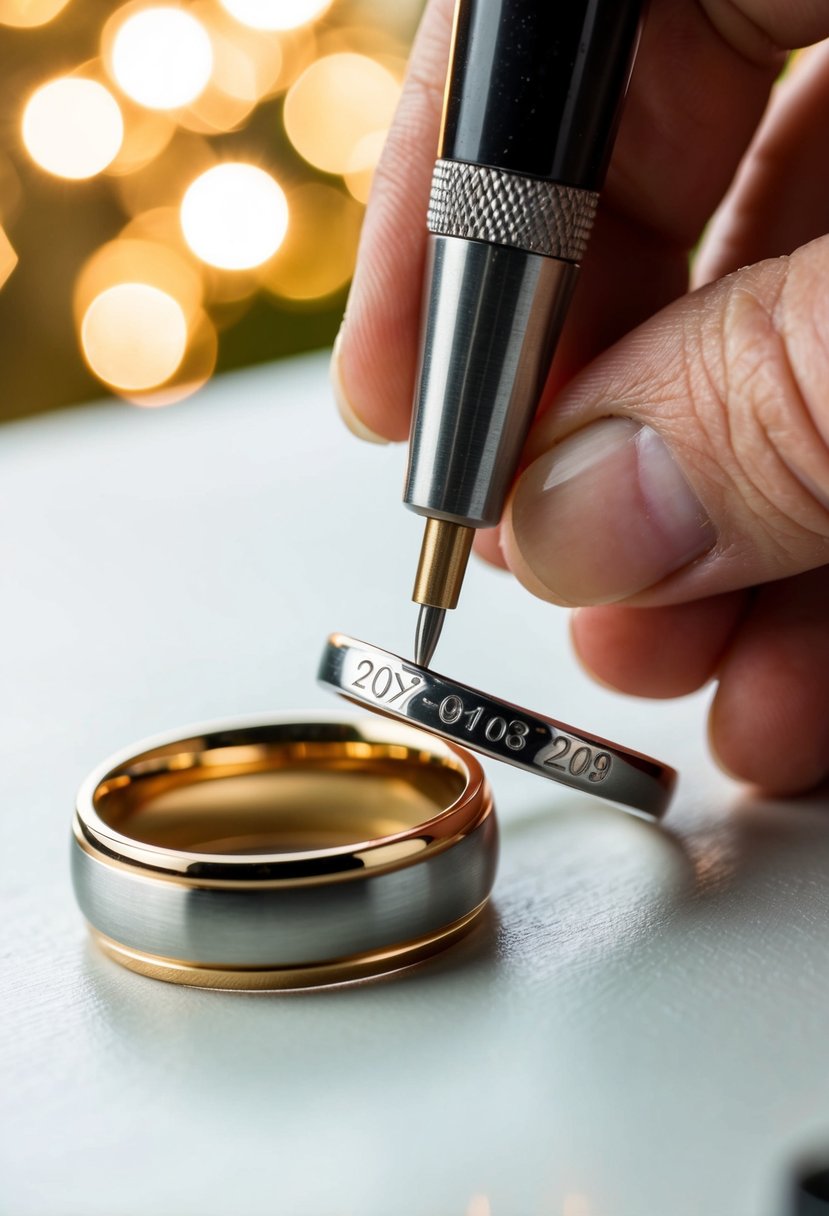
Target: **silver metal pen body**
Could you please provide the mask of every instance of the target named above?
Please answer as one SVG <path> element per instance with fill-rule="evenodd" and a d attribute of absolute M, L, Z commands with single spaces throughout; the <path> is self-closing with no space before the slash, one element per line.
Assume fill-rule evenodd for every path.
<path fill-rule="evenodd" d="M 593 192 L 565 189 L 549 183 L 526 183 L 503 171 L 437 162 L 433 199 L 447 177 L 487 183 L 488 191 L 470 189 L 443 206 L 430 206 L 427 262 L 419 364 L 404 503 L 416 512 L 474 528 L 497 525 L 533 418 L 539 402 L 576 282 L 578 265 L 585 250 L 598 199 Z M 487 213 L 493 197 L 502 197 L 505 220 L 497 231 L 498 241 L 484 239 L 493 229 Z"/>

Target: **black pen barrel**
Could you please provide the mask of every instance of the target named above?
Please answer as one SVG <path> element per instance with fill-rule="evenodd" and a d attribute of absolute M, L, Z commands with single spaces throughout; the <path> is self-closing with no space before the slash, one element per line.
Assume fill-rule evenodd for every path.
<path fill-rule="evenodd" d="M 635 55 L 643 9 L 642 0 L 581 0 L 574 3 L 537 0 L 464 0 L 457 6 L 438 157 L 494 167 L 591 191 L 601 189 Z"/>

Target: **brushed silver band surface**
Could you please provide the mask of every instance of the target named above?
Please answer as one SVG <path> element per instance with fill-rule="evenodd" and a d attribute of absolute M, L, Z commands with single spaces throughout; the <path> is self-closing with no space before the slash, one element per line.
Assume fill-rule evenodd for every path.
<path fill-rule="evenodd" d="M 427 218 L 428 230 L 436 234 L 460 237 L 513 247 L 529 252 L 578 263 L 586 251 L 599 200 L 599 194 L 540 179 L 527 177 L 492 167 L 439 159 L 434 168 Z"/>
<path fill-rule="evenodd" d="M 568 786 L 621 805 L 645 818 L 658 819 L 666 812 L 676 782 L 676 771 L 645 755 L 621 747 L 602 738 L 503 701 L 368 644 L 336 633 L 329 638 L 323 653 L 318 674 L 319 681 L 350 700 L 400 720 L 412 723 L 455 743 Z"/>
<path fill-rule="evenodd" d="M 497 859 L 497 827 L 487 784 L 475 759 L 419 731 L 375 719 L 339 721 L 309 717 L 301 722 L 255 719 L 207 724 L 187 733 L 153 738 L 110 759 L 89 776 L 78 793 L 72 847 L 72 875 L 77 902 L 90 925 L 107 942 L 189 971 L 191 978 L 160 976 L 211 987 L 264 987 L 233 978 L 233 972 L 282 971 L 272 987 L 303 985 L 303 971 L 342 966 L 336 980 L 349 979 L 349 962 L 427 939 L 433 940 L 479 911 L 491 891 Z M 208 779 L 211 757 L 244 757 L 264 747 L 302 746 L 303 739 L 313 746 L 347 743 L 359 764 L 360 751 L 379 744 L 428 764 L 446 764 L 462 776 L 463 793 L 433 819 L 404 833 L 355 844 L 268 855 L 182 852 L 137 841 L 108 823 L 97 810 L 108 789 L 155 772 L 179 772 L 189 765 L 193 781 Z M 229 979 L 210 982 L 192 975 L 199 968 L 215 969 Z M 158 968 L 134 967 L 146 974 L 159 974 Z"/>

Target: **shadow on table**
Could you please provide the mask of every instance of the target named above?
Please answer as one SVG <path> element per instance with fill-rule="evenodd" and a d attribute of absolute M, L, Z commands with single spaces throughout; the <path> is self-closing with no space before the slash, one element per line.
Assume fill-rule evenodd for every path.
<path fill-rule="evenodd" d="M 474 938 L 433 961 L 395 978 L 397 984 L 421 984 L 464 972 L 497 981 L 506 966 L 520 962 L 524 945 L 537 970 L 541 951 L 547 951 L 549 966 L 558 968 L 570 958 L 600 962 L 639 951 L 653 937 L 717 934 L 763 917 L 796 923 L 828 921 L 824 880 L 829 871 L 829 784 L 805 797 L 776 802 L 745 791 L 723 805 L 698 807 L 674 828 L 648 822 L 603 805 L 582 800 L 541 804 L 502 823 L 501 865 L 494 893 L 492 915 Z"/>

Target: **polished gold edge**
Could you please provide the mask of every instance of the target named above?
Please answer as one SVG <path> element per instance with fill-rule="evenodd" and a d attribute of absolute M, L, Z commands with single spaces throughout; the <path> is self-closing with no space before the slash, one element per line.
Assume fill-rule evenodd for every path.
<path fill-rule="evenodd" d="M 380 950 L 328 962 L 267 968 L 231 967 L 224 965 L 208 965 L 156 956 L 120 944 L 89 925 L 90 935 L 97 945 L 109 958 L 130 970 L 147 977 L 181 985 L 210 989 L 244 991 L 273 991 L 326 986 L 351 982 L 390 973 L 422 962 L 452 945 L 471 931 L 488 902 L 488 897 L 466 915 L 430 935 Z"/>
<path fill-rule="evenodd" d="M 376 755 L 395 758 L 402 750 L 459 773 L 467 783 L 459 797 L 430 819 L 392 836 L 357 842 L 352 847 L 309 851 L 302 853 L 223 856 L 145 846 L 103 821 L 98 814 L 95 799 L 99 791 L 131 779 L 130 770 L 136 773 L 145 765 L 185 769 L 188 781 L 204 779 L 204 771 L 192 766 L 193 751 L 186 751 L 188 765 L 178 765 L 181 756 L 172 751 L 154 756 L 151 751 L 139 753 L 85 784 L 78 796 L 73 824 L 74 837 L 83 851 L 105 865 L 192 888 L 225 889 L 275 888 L 322 886 L 402 869 L 450 848 L 471 833 L 492 810 L 492 795 L 482 767 L 473 755 L 448 742 L 452 760 L 423 748 L 408 748 L 399 744 L 373 741 L 362 746 L 364 760 Z M 301 877 L 275 877 L 267 879 L 225 879 L 212 876 L 192 877 L 185 871 L 195 863 L 212 867 L 247 865 L 260 871 L 267 865 L 330 862 L 338 857 L 343 861 L 344 870 Z M 338 742 L 321 745 L 329 754 L 343 746 Z M 175 748 L 175 740 L 166 740 L 163 747 Z M 261 771 L 258 765 L 245 771 Z M 295 749 L 310 746 L 296 743 Z M 214 765 L 212 775 L 219 776 Z"/>
<path fill-rule="evenodd" d="M 136 778 L 169 777 L 172 784 L 188 783 L 278 770 L 310 762 L 339 771 L 350 765 L 359 765 L 367 760 L 413 761 L 419 764 L 460 771 L 458 754 L 447 756 L 421 746 L 416 747 L 392 741 L 385 743 L 375 740 L 302 741 L 259 743 L 242 741 L 213 747 L 196 746 L 199 740 L 182 738 L 178 747 L 175 741 L 156 751 L 139 752 L 115 767 L 97 782 L 95 792 L 96 798 L 131 784 Z"/>
<path fill-rule="evenodd" d="M 194 890 L 227 890 L 252 891 L 283 890 L 293 888 L 324 887 L 398 871 L 429 860 L 455 846 L 474 832 L 494 811 L 491 789 L 483 778 L 470 801 L 470 809 L 476 812 L 451 836 L 430 839 L 414 834 L 422 829 L 421 825 L 403 838 L 395 837 L 379 841 L 366 850 L 358 849 L 340 855 L 345 863 L 356 860 L 363 863 L 359 866 L 302 877 L 286 877 L 235 879 L 187 875 L 186 870 L 194 856 L 162 849 L 152 854 L 127 838 L 99 839 L 93 829 L 83 822 L 79 810 L 73 818 L 73 834 L 76 844 L 91 858 L 103 865 L 136 876 Z M 249 864 L 252 870 L 268 860 L 266 856 L 215 857 L 205 854 L 203 859 L 218 865 L 224 862 L 236 865 Z M 125 856 L 112 856 L 108 849 L 121 846 L 121 839 L 125 841 Z M 166 864 L 171 867 L 179 860 L 180 869 L 160 869 L 159 852 L 163 855 Z M 285 862 L 291 862 L 292 855 L 284 854 Z M 401 852 L 408 844 L 412 846 L 411 851 Z"/>

